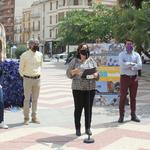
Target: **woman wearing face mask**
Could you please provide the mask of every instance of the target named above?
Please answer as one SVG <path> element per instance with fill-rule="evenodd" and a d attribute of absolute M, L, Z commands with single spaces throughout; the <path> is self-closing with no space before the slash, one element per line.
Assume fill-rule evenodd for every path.
<path fill-rule="evenodd" d="M 88 69 L 97 68 L 97 64 L 96 63 L 90 56 L 88 45 L 84 44 L 80 44 L 77 49 L 77 54 L 75 58 L 70 62 L 66 73 L 68 77 L 72 79 L 72 90 L 74 101 L 75 108 L 74 111 L 74 119 L 75 123 L 76 135 L 79 136 L 81 135 L 81 123 L 80 123 L 82 111 L 84 107 L 85 123 L 85 133 L 91 135 L 92 133 L 90 129 L 91 125 L 92 109 L 93 102 L 95 94 L 96 82 L 99 78 L 99 74 L 96 69 L 95 71 L 90 77 L 90 79 L 88 79 L 86 78 L 90 76 L 86 76 L 83 79 L 82 77 L 84 70 Z M 89 105 L 90 103 L 90 107 Z"/>
<path fill-rule="evenodd" d="M 135 53 L 134 48 L 133 41 L 129 39 L 128 38 L 125 42 L 125 50 L 120 53 L 119 55 L 120 73 L 120 93 L 119 110 L 119 114 L 120 116 L 118 121 L 119 123 L 123 123 L 124 119 L 124 114 L 125 110 L 124 109 L 125 105 L 126 97 L 128 93 L 128 89 L 130 96 L 131 120 L 136 122 L 140 122 L 139 118 L 136 115 L 136 97 L 138 86 L 138 77 L 137 79 L 138 74 L 138 70 L 141 70 L 142 68 L 142 63 L 140 55 L 136 52 Z"/>

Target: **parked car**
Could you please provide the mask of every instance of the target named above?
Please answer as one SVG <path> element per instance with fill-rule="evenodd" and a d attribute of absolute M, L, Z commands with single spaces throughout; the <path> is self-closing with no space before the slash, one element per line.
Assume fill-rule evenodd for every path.
<path fill-rule="evenodd" d="M 60 53 L 62 54 L 57 54 L 53 55 L 53 58 L 57 60 L 57 62 L 66 62 L 67 56 L 67 54 L 65 53 Z"/>
<path fill-rule="evenodd" d="M 150 58 L 143 53 L 141 55 L 143 65 L 144 64 L 148 62 L 150 62 Z M 150 56 L 150 49 L 148 52 Z"/>
<path fill-rule="evenodd" d="M 71 53 L 70 51 L 67 57 L 66 61 L 65 65 L 66 64 L 70 63 L 72 59 L 76 56 L 76 51 L 72 51 Z"/>

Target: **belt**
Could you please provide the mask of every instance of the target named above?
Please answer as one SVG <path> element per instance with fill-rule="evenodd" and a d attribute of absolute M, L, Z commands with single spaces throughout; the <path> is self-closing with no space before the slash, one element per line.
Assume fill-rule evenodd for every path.
<path fill-rule="evenodd" d="M 124 74 L 120 76 L 122 77 L 126 77 L 133 78 L 137 77 L 137 75 L 127 75 Z"/>
<path fill-rule="evenodd" d="M 36 79 L 40 78 L 40 75 L 36 76 L 28 76 L 24 75 L 25 78 Z"/>

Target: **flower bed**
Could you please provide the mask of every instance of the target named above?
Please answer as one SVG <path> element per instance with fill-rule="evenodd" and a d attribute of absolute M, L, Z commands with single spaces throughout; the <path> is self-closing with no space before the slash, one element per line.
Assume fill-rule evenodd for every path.
<path fill-rule="evenodd" d="M 0 80 L 0 84 L 2 85 L 4 94 L 4 100 L 5 108 L 12 107 L 22 107 L 23 105 L 23 101 L 24 97 L 23 92 L 23 81 L 18 71 L 19 67 L 19 61 L 17 60 L 12 60 L 8 59 L 3 62 L 0 63 L 0 70 L 2 70 L 2 74 Z"/>

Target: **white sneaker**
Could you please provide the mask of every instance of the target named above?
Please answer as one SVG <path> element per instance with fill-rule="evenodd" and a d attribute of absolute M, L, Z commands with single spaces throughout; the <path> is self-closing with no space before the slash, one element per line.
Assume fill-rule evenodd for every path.
<path fill-rule="evenodd" d="M 4 125 L 4 122 L 1 122 L 0 124 L 0 128 L 4 129 L 8 129 L 8 127 L 5 123 Z"/>

